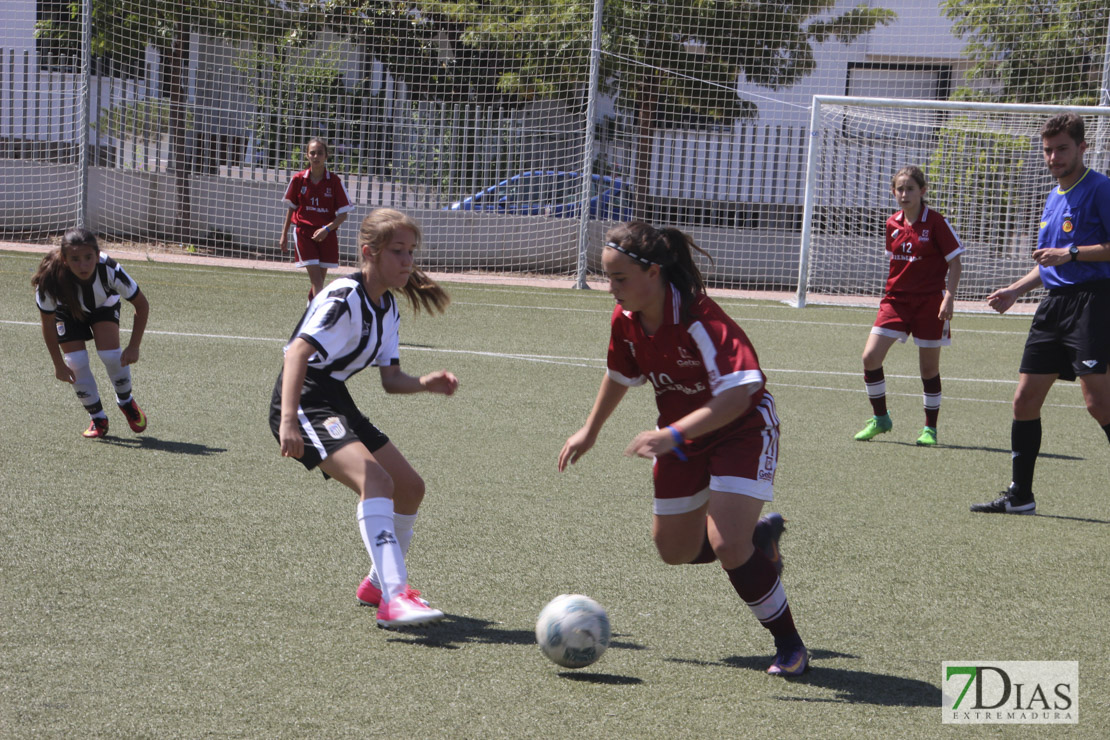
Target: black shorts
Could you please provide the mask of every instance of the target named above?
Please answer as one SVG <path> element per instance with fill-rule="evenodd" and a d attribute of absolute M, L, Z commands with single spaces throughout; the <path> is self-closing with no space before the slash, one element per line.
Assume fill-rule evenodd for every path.
<path fill-rule="evenodd" d="M 91 313 L 87 313 L 84 320 L 77 319 L 71 315 L 66 307 L 60 305 L 54 314 L 59 344 L 76 341 L 88 341 L 94 338 L 92 326 L 97 323 L 108 321 L 119 325 L 120 309 L 120 303 L 114 305 L 95 309 Z"/>
<path fill-rule="evenodd" d="M 1099 281 L 1091 284 L 1051 290 L 1038 307 L 1031 326 L 1020 365 L 1020 372 L 1024 374 L 1058 374 L 1062 380 L 1075 380 L 1078 376 L 1095 373 L 1104 374 L 1110 361 L 1110 282 Z"/>
<path fill-rule="evenodd" d="M 389 443 L 389 438 L 365 417 L 356 406 L 344 382 L 336 380 L 328 375 L 309 368 L 302 391 L 298 413 L 299 423 L 304 441 L 304 452 L 299 461 L 309 470 L 317 467 L 322 460 L 348 444 L 361 441 L 372 454 Z M 269 419 L 274 439 L 280 439 L 281 399 L 282 374 L 279 373 L 272 395 Z"/>

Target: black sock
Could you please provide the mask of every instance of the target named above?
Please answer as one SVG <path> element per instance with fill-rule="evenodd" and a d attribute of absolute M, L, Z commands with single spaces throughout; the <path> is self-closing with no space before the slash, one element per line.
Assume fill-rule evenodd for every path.
<path fill-rule="evenodd" d="M 1106 433 L 1109 442 L 1110 440 L 1110 423 L 1107 424 L 1102 426 L 1103 431 Z"/>
<path fill-rule="evenodd" d="M 1028 497 L 1032 495 L 1032 484 L 1035 466 L 1041 443 L 1042 433 L 1041 418 L 1023 421 L 1016 420 L 1012 421 L 1011 438 L 1013 486 L 1020 497 Z"/>

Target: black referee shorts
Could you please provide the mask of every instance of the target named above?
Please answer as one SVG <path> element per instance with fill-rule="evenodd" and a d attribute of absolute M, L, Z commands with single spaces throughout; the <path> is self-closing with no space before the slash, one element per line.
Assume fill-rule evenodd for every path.
<path fill-rule="evenodd" d="M 1110 361 L 1110 280 L 1054 289 L 1042 300 L 1034 316 L 1021 361 L 1020 372 L 1024 374 L 1058 374 L 1062 380 L 1075 380 L 1078 376 L 1095 373 L 1104 374 Z"/>
<path fill-rule="evenodd" d="M 355 405 L 344 382 L 336 380 L 325 373 L 309 368 L 302 391 L 298 413 L 299 424 L 304 441 L 304 453 L 299 460 L 309 471 L 318 466 L 322 460 L 348 444 L 361 441 L 372 454 L 389 443 L 389 438 L 364 416 Z M 269 419 L 274 439 L 280 439 L 281 399 L 282 374 L 279 373 L 272 395 Z"/>

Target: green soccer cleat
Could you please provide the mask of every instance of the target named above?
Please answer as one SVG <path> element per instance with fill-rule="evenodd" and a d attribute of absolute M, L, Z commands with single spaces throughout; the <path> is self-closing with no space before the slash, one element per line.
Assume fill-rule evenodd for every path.
<path fill-rule="evenodd" d="M 858 441 L 867 441 L 883 433 L 891 431 L 893 425 L 889 413 L 882 416 L 873 416 L 862 430 L 855 435 L 854 439 Z"/>
<path fill-rule="evenodd" d="M 938 444 L 937 439 L 937 430 L 933 427 L 925 426 L 915 443 L 919 446 L 935 446 Z"/>

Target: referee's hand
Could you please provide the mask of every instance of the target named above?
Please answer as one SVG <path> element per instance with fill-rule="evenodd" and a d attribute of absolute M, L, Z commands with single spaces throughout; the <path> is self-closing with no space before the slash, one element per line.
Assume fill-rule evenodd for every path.
<path fill-rule="evenodd" d="M 1013 306 L 1018 297 L 1017 292 L 1007 289 L 1000 289 L 989 295 L 986 300 L 989 306 L 1000 314 L 1003 313 Z"/>
<path fill-rule="evenodd" d="M 1044 248 L 1033 251 L 1033 259 L 1039 266 L 1048 267 L 1061 265 L 1071 261 L 1071 254 L 1068 248 Z"/>

